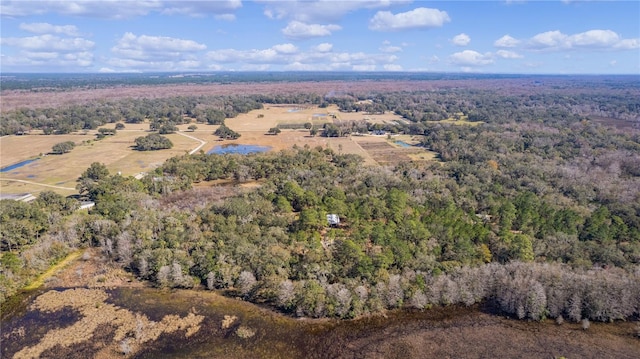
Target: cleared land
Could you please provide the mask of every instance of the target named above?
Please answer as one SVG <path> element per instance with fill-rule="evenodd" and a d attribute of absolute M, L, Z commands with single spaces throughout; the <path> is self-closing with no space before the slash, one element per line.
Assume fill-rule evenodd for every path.
<path fill-rule="evenodd" d="M 333 138 L 311 136 L 303 124 L 310 123 L 319 130 L 326 123 L 337 121 L 365 120 L 369 115 L 361 113 L 340 113 L 336 105 L 321 109 L 317 106 L 267 105 L 262 109 L 243 114 L 225 121 L 227 126 L 241 134 L 238 140 L 222 140 L 212 133 L 219 127 L 215 125 L 198 124 L 195 131 L 188 130 L 189 123 L 178 125 L 180 133 L 166 135 L 174 144 L 173 149 L 157 151 L 137 151 L 133 149 L 135 138 L 148 135 L 149 123 L 125 124 L 125 129 L 117 131 L 116 135 L 108 136 L 101 140 L 95 140 L 96 131 L 84 131 L 68 135 L 50 135 L 34 134 L 19 136 L 7 136 L 0 139 L 0 150 L 2 154 L 2 167 L 47 154 L 55 144 L 66 141 L 73 141 L 77 145 L 71 152 L 63 155 L 47 155 L 29 164 L 0 174 L 0 191 L 5 194 L 28 193 L 36 194 L 44 190 L 53 190 L 65 195 L 73 194 L 77 178 L 94 162 L 104 163 L 112 173 L 120 173 L 126 176 L 147 172 L 160 165 L 168 158 L 194 151 L 207 152 L 216 146 L 231 144 L 242 144 L 266 146 L 275 151 L 291 148 L 295 145 L 304 146 L 330 148 L 337 152 L 360 155 L 366 165 L 392 165 L 402 161 L 430 160 L 434 158 L 434 153 L 415 147 L 405 147 L 395 144 L 395 139 L 416 145 L 417 140 L 408 136 L 388 139 L 386 135 L 376 136 L 369 135 Z M 394 114 L 371 116 L 370 121 L 398 121 L 403 120 Z M 285 127 L 279 135 L 268 135 L 267 130 L 279 126 Z M 116 124 L 107 124 L 104 128 L 114 128 Z M 287 125 L 296 129 L 286 129 Z"/>
<path fill-rule="evenodd" d="M 168 158 L 188 152 L 200 144 L 196 141 L 176 134 L 166 135 L 175 144 L 171 150 L 137 152 L 133 149 L 135 138 L 147 135 L 144 130 L 129 129 L 120 131 L 114 136 L 110 136 L 98 141 L 94 140 L 96 131 L 92 131 L 85 135 L 32 135 L 3 137 L 0 141 L 0 150 L 2 154 L 2 165 L 5 166 L 36 157 L 51 150 L 51 145 L 68 140 L 74 140 L 77 146 L 69 153 L 62 155 L 48 155 L 24 166 L 0 174 L 0 189 L 2 193 L 21 193 L 25 192 L 36 193 L 52 188 L 21 182 L 17 182 L 12 180 L 21 180 L 61 187 L 74 188 L 76 184 L 76 179 L 94 162 L 104 163 L 112 173 L 120 172 L 126 176 L 148 171 L 160 165 Z M 70 194 L 68 190 L 54 189 L 62 194 Z"/>

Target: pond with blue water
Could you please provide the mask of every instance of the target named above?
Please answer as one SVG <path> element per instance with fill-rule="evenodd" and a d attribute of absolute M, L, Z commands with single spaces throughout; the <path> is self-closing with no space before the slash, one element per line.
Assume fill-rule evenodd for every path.
<path fill-rule="evenodd" d="M 207 154 L 242 154 L 244 155 L 252 153 L 258 153 L 265 152 L 269 151 L 272 147 L 255 145 L 235 144 L 226 144 L 224 145 L 216 146 L 207 152 Z"/>
<path fill-rule="evenodd" d="M 0 173 L 8 172 L 24 166 L 29 164 L 39 159 L 37 159 L 36 157 L 36 159 L 32 159 L 24 161 L 8 166 L 1 168 L 0 169 Z"/>

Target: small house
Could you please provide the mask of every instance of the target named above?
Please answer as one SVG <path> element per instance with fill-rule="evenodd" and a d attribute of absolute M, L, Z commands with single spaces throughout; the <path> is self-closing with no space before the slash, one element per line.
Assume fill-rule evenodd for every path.
<path fill-rule="evenodd" d="M 327 221 L 330 227 L 331 226 L 335 227 L 338 226 L 340 223 L 340 219 L 338 215 L 336 214 L 327 214 Z"/>

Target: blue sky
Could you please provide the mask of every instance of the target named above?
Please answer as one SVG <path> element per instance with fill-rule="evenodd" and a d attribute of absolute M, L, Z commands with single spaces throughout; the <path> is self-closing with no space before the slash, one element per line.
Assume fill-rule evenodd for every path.
<path fill-rule="evenodd" d="M 123 0 L 93 1 L 2 1 L 0 5 L 1 25 L 0 55 L 2 72 L 108 72 L 211 71 L 411 71 L 546 74 L 640 74 L 640 1 L 417 1 L 396 0 L 304 1 L 235 0 L 201 1 Z"/>

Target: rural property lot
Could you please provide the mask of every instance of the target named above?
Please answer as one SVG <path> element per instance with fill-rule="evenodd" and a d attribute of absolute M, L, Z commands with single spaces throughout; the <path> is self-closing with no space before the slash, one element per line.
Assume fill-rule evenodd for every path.
<path fill-rule="evenodd" d="M 20 182 L 10 181 L 14 179 L 69 188 L 75 188 L 76 180 L 94 161 L 104 163 L 112 173 L 122 172 L 123 175 L 133 175 L 150 170 L 164 162 L 167 158 L 185 153 L 196 147 L 199 143 L 189 138 L 174 134 L 166 136 L 175 144 L 171 150 L 139 152 L 132 149 L 135 138 L 146 135 L 144 130 L 124 130 L 119 132 L 114 136 L 109 136 L 99 141 L 94 140 L 95 131 L 85 135 L 40 135 L 8 136 L 0 139 L 0 150 L 2 154 L 2 167 L 35 157 L 42 153 L 48 153 L 54 144 L 70 140 L 76 142 L 76 147 L 69 153 L 62 155 L 47 155 L 36 161 L 24 166 L 0 175 L 0 181 L 2 193 L 21 193 L 25 192 L 36 193 L 51 187 L 42 187 Z M 70 194 L 63 190 L 62 194 Z"/>
<path fill-rule="evenodd" d="M 404 148 L 395 144 L 385 136 L 311 137 L 308 129 L 303 129 L 306 122 L 321 130 L 323 124 L 338 121 L 366 120 L 377 123 L 404 121 L 398 116 L 390 112 L 373 116 L 363 113 L 341 113 L 335 105 L 323 108 L 313 105 L 276 105 L 268 104 L 263 108 L 225 120 L 226 126 L 242 134 L 239 140 L 222 140 L 213 134 L 218 125 L 198 124 L 196 131 L 187 131 L 188 124 L 179 125 L 179 133 L 167 135 L 174 145 L 173 149 L 157 151 L 137 151 L 133 149 L 135 138 L 148 134 L 149 123 L 125 124 L 125 129 L 117 131 L 116 135 L 108 136 L 101 140 L 95 140 L 96 131 L 84 131 L 68 135 L 49 135 L 35 134 L 19 136 L 7 136 L 0 139 L 0 150 L 2 154 L 2 167 L 47 154 L 55 144 L 66 141 L 72 141 L 77 145 L 71 152 L 63 155 L 48 155 L 22 167 L 0 174 L 0 188 L 4 194 L 30 193 L 36 194 L 46 189 L 52 189 L 66 195 L 73 194 L 77 178 L 94 162 L 104 163 L 112 173 L 121 173 L 126 176 L 147 172 L 163 163 L 166 159 L 196 150 L 207 152 L 216 146 L 231 144 L 243 144 L 265 146 L 275 151 L 291 148 L 295 145 L 304 146 L 330 148 L 339 153 L 359 154 L 366 165 L 390 165 L 403 161 L 432 159 L 432 154 L 420 148 Z M 282 132 L 277 135 L 267 135 L 268 129 L 282 125 Z M 104 128 L 114 128 L 115 124 L 106 124 Z"/>

